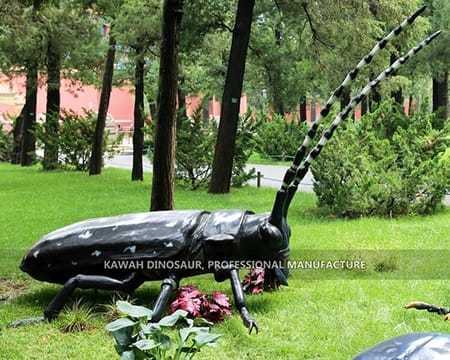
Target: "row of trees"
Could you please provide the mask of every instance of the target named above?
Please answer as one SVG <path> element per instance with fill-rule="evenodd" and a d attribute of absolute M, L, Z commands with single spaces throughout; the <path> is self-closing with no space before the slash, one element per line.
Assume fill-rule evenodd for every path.
<path fill-rule="evenodd" d="M 26 74 L 26 102 L 14 126 L 15 149 L 13 162 L 26 166 L 32 164 L 35 147 L 33 128 L 36 121 L 36 97 L 39 80 L 47 83 L 47 110 L 45 126 L 47 132 L 57 134 L 60 109 L 60 78 L 67 78 L 97 85 L 102 88 L 90 163 L 90 175 L 100 174 L 102 166 L 102 147 L 111 90 L 114 85 L 134 84 L 135 95 L 132 180 L 142 180 L 143 129 L 146 112 L 150 111 L 156 120 L 151 209 L 157 210 L 173 208 L 173 193 L 177 106 L 182 109 L 187 93 L 199 93 L 208 98 L 214 95 L 222 98 L 221 113 L 209 191 L 213 193 L 229 192 L 240 105 L 241 94 L 244 90 L 254 107 L 280 113 L 300 111 L 301 119 L 305 118 L 307 96 L 324 98 L 341 80 L 343 76 L 373 44 L 378 38 L 421 4 L 420 0 L 385 1 L 381 0 L 347 1 L 332 1 L 239 0 L 235 1 L 197 0 L 186 2 L 179 0 L 22 0 L 6 0 L 1 3 L 3 17 L 0 21 L 0 71 L 8 75 Z M 433 108 L 443 119 L 447 118 L 448 101 L 449 35 L 450 4 L 445 0 L 426 0 L 430 7 L 426 17 L 418 20 L 411 30 L 394 42 L 359 79 L 356 88 L 368 80 L 434 27 L 447 31 L 438 43 L 395 76 L 393 80 L 362 105 L 364 113 L 386 96 L 392 96 L 399 102 L 408 97 L 425 104 L 430 76 L 433 84 Z M 45 144 L 43 165 L 46 170 L 56 168 L 58 160 L 58 144 Z M 351 93 L 343 93 L 341 103 L 347 103 Z M 147 110 L 145 98 L 150 105 Z"/>

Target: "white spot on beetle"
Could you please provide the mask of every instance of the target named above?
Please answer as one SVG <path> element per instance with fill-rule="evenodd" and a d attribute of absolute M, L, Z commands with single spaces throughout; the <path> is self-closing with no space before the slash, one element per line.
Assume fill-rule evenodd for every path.
<path fill-rule="evenodd" d="M 38 257 L 39 251 L 40 250 L 36 250 L 33 254 L 33 257 L 36 258 Z"/>
<path fill-rule="evenodd" d="M 134 246 L 130 246 L 125 248 L 123 251 L 125 254 L 128 250 L 131 253 L 135 253 L 136 249 L 136 248 L 135 244 Z"/>
<path fill-rule="evenodd" d="M 72 261 L 71 263 L 74 267 L 75 266 L 78 264 L 76 261 Z"/>
<path fill-rule="evenodd" d="M 90 254 L 92 255 L 90 256 L 96 256 L 96 257 L 100 256 L 102 252 L 98 250 L 96 250 Z"/>
<path fill-rule="evenodd" d="M 173 242 L 167 242 L 169 243 L 165 243 L 165 247 L 173 247 L 174 246 Z"/>
<path fill-rule="evenodd" d="M 112 231 L 116 231 L 118 228 L 118 226 L 114 226 L 112 229 Z"/>
<path fill-rule="evenodd" d="M 88 230 L 82 234 L 79 235 L 79 238 L 84 239 L 88 239 L 93 235 L 92 232 L 91 232 Z"/>
<path fill-rule="evenodd" d="M 56 243 L 57 247 L 59 247 L 63 244 L 61 242 L 57 242 L 59 243 Z"/>

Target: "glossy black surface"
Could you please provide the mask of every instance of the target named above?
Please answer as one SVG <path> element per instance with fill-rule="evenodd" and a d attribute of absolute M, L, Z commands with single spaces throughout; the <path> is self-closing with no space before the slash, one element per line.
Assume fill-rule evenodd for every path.
<path fill-rule="evenodd" d="M 450 360 L 450 334 L 434 333 L 412 333 L 385 341 L 366 351 L 355 357 L 354 360 L 391 360 L 395 359 L 402 360 Z"/>
<path fill-rule="evenodd" d="M 22 261 L 21 269 L 38 280 L 62 284 L 76 275 L 96 275 L 107 276 L 117 279 L 123 279 L 132 273 L 128 270 L 119 270 L 105 269 L 105 261 L 131 260 L 135 261 L 148 260 L 199 260 L 205 262 L 209 260 L 232 260 L 269 258 L 281 248 L 287 248 L 288 238 L 280 242 L 268 241 L 282 235 L 272 233 L 261 236 L 259 228 L 262 224 L 267 224 L 268 215 L 255 215 L 249 212 L 238 210 L 222 210 L 214 212 L 191 211 L 167 211 L 140 213 L 88 220 L 71 225 L 47 234 L 34 245 Z M 161 280 L 167 277 L 167 272 L 146 270 L 140 274 L 148 280 Z M 209 269 L 202 271 L 198 270 L 175 272 L 178 277 L 190 276 L 200 273 L 215 272 Z M 267 239 L 261 243 L 262 236 Z"/>

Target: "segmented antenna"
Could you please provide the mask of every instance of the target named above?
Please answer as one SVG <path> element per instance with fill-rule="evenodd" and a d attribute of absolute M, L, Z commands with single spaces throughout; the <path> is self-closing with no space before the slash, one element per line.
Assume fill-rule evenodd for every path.
<path fill-rule="evenodd" d="M 306 136 L 302 144 L 298 149 L 291 166 L 285 173 L 281 187 L 277 193 L 269 221 L 274 225 L 280 227 L 284 217 L 285 217 L 291 200 L 293 196 L 292 191 L 289 187 L 298 173 L 299 167 L 304 159 L 310 143 L 314 138 L 321 120 L 324 117 L 329 113 L 333 104 L 343 91 L 356 77 L 361 68 L 370 63 L 378 52 L 383 49 L 390 40 L 401 33 L 404 28 L 413 23 L 418 16 L 425 10 L 426 6 L 423 6 L 406 19 L 386 36 L 376 44 L 372 50 L 367 55 L 363 57 L 354 69 L 347 74 L 344 80 L 338 88 L 336 88 L 328 100 L 324 108 L 320 111 L 320 115 L 313 123 Z M 290 196 L 286 207 L 286 196 Z M 291 192 L 291 196 L 286 194 Z M 295 187 L 297 190 L 298 184 Z"/>
<path fill-rule="evenodd" d="M 322 118 L 327 116 L 336 100 L 341 94 L 344 89 L 350 85 L 353 80 L 355 80 L 360 70 L 365 66 L 371 63 L 373 59 L 386 45 L 393 38 L 400 35 L 404 28 L 413 23 L 418 16 L 425 10 L 426 6 L 421 6 L 417 11 L 407 18 L 387 35 L 377 43 L 367 55 L 362 58 L 355 68 L 348 73 L 340 86 L 335 89 L 327 101 L 325 106 L 321 109 L 320 114 L 316 120 L 312 123 L 311 127 L 306 135 L 302 144 L 298 149 L 292 164 L 285 174 L 281 188 L 282 190 L 286 190 L 294 179 L 297 169 L 303 160 L 310 143 L 314 138 Z"/>
<path fill-rule="evenodd" d="M 441 31 L 437 31 L 422 41 L 415 47 L 411 49 L 404 55 L 398 59 L 390 66 L 381 73 L 373 80 L 366 85 L 348 104 L 335 118 L 329 127 L 323 132 L 320 140 L 316 146 L 311 150 L 306 158 L 298 168 L 295 175 L 294 180 L 291 184 L 288 189 L 284 207 L 283 215 L 287 217 L 287 212 L 291 201 L 297 189 L 299 184 L 306 174 L 312 162 L 320 153 L 323 148 L 330 139 L 339 125 L 363 99 L 366 96 L 383 80 L 393 74 L 401 66 L 406 63 L 409 59 L 420 51 L 438 36 L 440 35 Z"/>

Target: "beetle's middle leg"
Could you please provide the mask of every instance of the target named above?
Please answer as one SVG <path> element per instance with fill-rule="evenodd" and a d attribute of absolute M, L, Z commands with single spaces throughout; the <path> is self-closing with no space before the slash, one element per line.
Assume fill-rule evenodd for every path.
<path fill-rule="evenodd" d="M 256 321 L 252 319 L 246 307 L 245 301 L 245 297 L 239 277 L 238 271 L 235 269 L 230 270 L 230 279 L 235 303 L 240 313 L 245 326 L 249 329 L 250 334 L 254 328 L 257 334 L 258 332 L 258 327 Z"/>
<path fill-rule="evenodd" d="M 172 276 L 163 280 L 161 284 L 161 290 L 159 295 L 155 303 L 153 310 L 153 314 L 150 322 L 157 322 L 160 320 L 166 309 L 171 296 L 178 287 L 178 279 L 174 276 Z"/>

